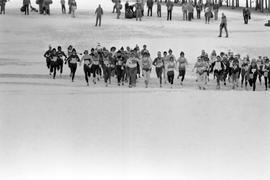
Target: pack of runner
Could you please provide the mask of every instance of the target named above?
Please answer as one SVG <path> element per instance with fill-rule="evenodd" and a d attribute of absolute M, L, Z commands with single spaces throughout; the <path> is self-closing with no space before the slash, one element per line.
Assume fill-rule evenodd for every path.
<path fill-rule="evenodd" d="M 158 81 L 159 87 L 163 87 L 164 84 L 168 84 L 172 89 L 174 86 L 175 79 L 180 79 L 179 85 L 183 87 L 188 65 L 189 65 L 184 52 L 181 52 L 177 58 L 176 58 L 171 49 L 163 52 L 158 51 L 156 56 L 153 60 L 145 44 L 141 50 L 137 44 L 135 48 L 126 47 L 126 49 L 122 47 L 118 50 L 115 46 L 108 49 L 98 44 L 96 48 L 92 48 L 90 51 L 86 50 L 82 53 L 77 53 L 76 49 L 71 44 L 67 49 L 67 55 L 59 45 L 57 49 L 50 46 L 44 55 L 50 76 L 55 80 L 58 70 L 62 78 L 63 68 L 64 64 L 67 64 L 70 70 L 70 76 L 73 83 L 78 65 L 83 65 L 86 84 L 89 86 L 89 78 L 91 78 L 94 85 L 103 78 L 106 87 L 112 83 L 112 78 L 116 78 L 117 86 L 123 86 L 127 83 L 130 88 L 135 87 L 138 80 L 142 76 L 144 80 L 145 87 L 148 88 L 151 81 L 151 71 L 155 70 Z M 226 53 L 221 51 L 218 55 L 214 49 L 210 56 L 203 49 L 192 70 L 196 75 L 196 84 L 199 89 L 203 90 L 207 89 L 211 74 L 216 82 L 216 89 L 221 89 L 221 84 L 228 86 L 234 89 L 242 88 L 256 90 L 257 79 L 261 85 L 263 80 L 266 91 L 270 86 L 270 63 L 269 58 L 260 56 L 256 59 L 250 59 L 249 56 L 243 57 L 230 51 Z"/>

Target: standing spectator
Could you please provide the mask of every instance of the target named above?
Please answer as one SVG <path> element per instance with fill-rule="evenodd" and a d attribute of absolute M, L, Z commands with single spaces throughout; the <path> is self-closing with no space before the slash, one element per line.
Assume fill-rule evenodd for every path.
<path fill-rule="evenodd" d="M 137 1 L 135 5 L 136 11 L 136 21 L 138 21 L 138 18 L 141 22 L 142 12 L 142 7 L 141 2 L 140 4 L 138 0 Z"/>
<path fill-rule="evenodd" d="M 208 24 L 209 24 L 211 16 L 212 16 L 212 14 L 210 6 L 207 6 L 205 9 L 205 23 Z"/>
<path fill-rule="evenodd" d="M 117 19 L 119 19 L 120 18 L 122 6 L 121 1 L 119 1 L 116 3 L 116 7 Z"/>
<path fill-rule="evenodd" d="M 103 8 L 102 10 L 100 3 L 99 5 L 95 12 L 96 16 L 96 25 L 95 25 L 96 27 L 99 23 L 99 26 L 101 26 L 101 20 L 103 13 Z"/>
<path fill-rule="evenodd" d="M 73 15 L 71 15 L 74 19 L 75 17 L 75 12 L 77 8 L 77 4 L 75 0 L 72 0 L 71 5 L 71 14 Z"/>
<path fill-rule="evenodd" d="M 7 0 L 0 0 L 0 7 L 1 11 L 0 9 L 0 14 L 5 14 L 5 7 Z"/>
<path fill-rule="evenodd" d="M 147 0 L 148 13 L 147 16 L 150 16 L 148 15 L 152 16 L 152 12 L 154 1 L 152 0 Z"/>
<path fill-rule="evenodd" d="M 161 5 L 160 0 L 158 0 L 157 3 L 157 16 L 160 17 L 161 17 Z"/>
<path fill-rule="evenodd" d="M 69 10 L 69 14 L 71 14 L 71 6 L 72 0 L 68 0 Z"/>
<path fill-rule="evenodd" d="M 23 0 L 23 4 L 25 7 L 25 15 L 29 15 L 29 7 L 31 3 L 30 0 Z"/>
<path fill-rule="evenodd" d="M 172 12 L 174 4 L 174 3 L 170 1 L 172 0 L 168 0 L 166 4 L 167 8 L 167 20 L 172 20 Z"/>
<path fill-rule="evenodd" d="M 213 6 L 214 15 L 214 19 L 217 20 L 218 20 L 219 4 L 217 3 L 216 2 Z"/>
<path fill-rule="evenodd" d="M 218 37 L 221 37 L 222 35 L 222 31 L 224 27 L 226 34 L 226 38 L 228 38 L 227 22 L 227 19 L 224 13 L 222 13 L 222 16 L 220 26 L 220 33 Z"/>
<path fill-rule="evenodd" d="M 184 22 L 185 21 L 188 19 L 187 16 L 187 10 L 188 12 L 187 7 L 188 6 L 186 2 L 187 1 L 185 1 L 182 6 L 183 18 Z"/>
<path fill-rule="evenodd" d="M 202 5 L 201 1 L 199 1 L 196 6 L 197 15 L 197 19 L 200 19 L 200 15 L 202 10 Z"/>
<path fill-rule="evenodd" d="M 66 0 L 61 0 L 61 2 L 62 14 L 66 14 L 65 1 Z"/>
<path fill-rule="evenodd" d="M 42 7 L 43 11 L 43 14 L 47 14 L 50 15 L 50 4 L 52 4 L 52 0 L 44 0 L 43 3 Z"/>
<path fill-rule="evenodd" d="M 248 24 L 248 20 L 250 19 L 250 12 L 248 8 L 244 8 L 243 11 L 243 16 L 245 25 L 246 24 Z"/>
<path fill-rule="evenodd" d="M 191 20 L 193 17 L 192 18 L 193 14 L 193 6 L 191 2 L 190 1 L 187 5 L 188 15 L 188 21 L 192 21 Z"/>

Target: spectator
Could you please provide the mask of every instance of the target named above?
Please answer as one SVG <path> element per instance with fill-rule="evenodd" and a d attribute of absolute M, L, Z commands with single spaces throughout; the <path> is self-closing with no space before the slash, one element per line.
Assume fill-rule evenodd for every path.
<path fill-rule="evenodd" d="M 101 21 L 103 13 L 103 10 L 100 4 L 99 5 L 95 12 L 96 16 L 96 25 L 95 25 L 96 27 L 99 23 L 99 26 L 101 26 Z"/>
<path fill-rule="evenodd" d="M 243 11 L 243 16 L 245 25 L 246 24 L 248 24 L 248 20 L 250 19 L 250 12 L 248 8 L 244 8 Z"/>
<path fill-rule="evenodd" d="M 218 20 L 219 4 L 217 3 L 216 2 L 213 6 L 214 15 L 214 19 L 217 20 Z"/>
<path fill-rule="evenodd" d="M 202 10 L 202 5 L 201 1 L 199 1 L 196 6 L 197 15 L 197 19 L 200 19 L 200 15 Z"/>
<path fill-rule="evenodd" d="M 7 0 L 0 0 L 0 14 L 5 14 L 5 7 Z"/>
<path fill-rule="evenodd" d="M 226 38 L 228 38 L 227 22 L 227 19 L 224 13 L 222 13 L 222 16 L 220 26 L 220 33 L 218 37 L 222 37 L 222 31 L 224 27 L 226 34 Z"/>
<path fill-rule="evenodd" d="M 23 4 L 25 7 L 25 15 L 29 15 L 29 7 L 31 3 L 30 0 L 23 0 Z"/>
<path fill-rule="evenodd" d="M 174 4 L 174 3 L 170 1 L 172 0 L 168 0 L 166 4 L 167 8 L 167 20 L 172 20 L 172 12 Z"/>
<path fill-rule="evenodd" d="M 66 14 L 65 1 L 66 0 L 61 0 L 61 2 L 62 14 Z"/>
<path fill-rule="evenodd" d="M 157 16 L 160 17 L 161 17 L 161 5 L 160 0 L 158 0 L 157 3 Z"/>
<path fill-rule="evenodd" d="M 152 12 L 154 1 L 152 0 L 147 0 L 148 13 L 147 16 L 152 16 Z"/>
<path fill-rule="evenodd" d="M 185 22 L 188 18 L 187 15 L 188 7 L 186 6 L 188 6 L 186 2 L 185 1 L 183 5 L 182 5 L 183 19 Z"/>

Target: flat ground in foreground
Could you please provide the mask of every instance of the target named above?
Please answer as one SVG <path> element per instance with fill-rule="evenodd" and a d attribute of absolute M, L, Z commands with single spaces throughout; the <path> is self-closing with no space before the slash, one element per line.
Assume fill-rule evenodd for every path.
<path fill-rule="evenodd" d="M 176 8 L 179 17 L 174 16 L 174 21 L 168 22 L 158 18 L 144 18 L 142 22 L 122 19 L 117 20 L 109 13 L 105 14 L 102 28 L 93 27 L 94 17 L 82 12 L 74 19 L 63 15 L 45 16 L 36 15 L 27 17 L 12 13 L 6 16 L 0 16 L 0 101 L 0 179 L 54 179 L 60 180 L 87 179 L 143 179 L 226 180 L 268 180 L 270 176 L 269 169 L 270 163 L 270 131 L 269 114 L 270 99 L 269 92 L 264 92 L 260 86 L 258 92 L 241 90 L 233 91 L 223 87 L 224 91 L 214 91 L 214 82 L 211 82 L 207 91 L 198 91 L 194 84 L 194 76 L 189 67 L 186 85 L 181 89 L 177 84 L 173 90 L 165 87 L 162 89 L 156 88 L 157 80 L 152 78 L 150 89 L 143 89 L 143 80 L 139 80 L 139 88 L 131 89 L 124 87 L 119 88 L 114 85 L 106 89 L 100 81 L 97 86 L 86 87 L 82 74 L 82 68 L 78 68 L 78 76 L 74 84 L 67 78 L 53 80 L 49 78 L 42 56 L 49 43 L 54 46 L 61 45 L 66 48 L 71 43 L 81 52 L 87 48 L 95 47 L 98 42 L 105 46 L 131 46 L 147 44 L 153 56 L 159 50 L 167 50 L 171 47 L 177 55 L 182 50 L 186 52 L 189 61 L 192 65 L 202 49 L 224 51 L 230 49 L 243 55 L 249 54 L 253 57 L 260 55 L 269 55 L 270 42 L 269 29 L 263 26 L 268 17 L 254 14 L 249 25 L 243 25 L 241 13 L 237 12 L 225 11 L 229 21 L 230 39 L 218 38 L 218 21 L 207 25 L 202 21 L 185 22 L 180 21 L 180 8 Z M 67 67 L 63 74 L 68 75 Z"/>

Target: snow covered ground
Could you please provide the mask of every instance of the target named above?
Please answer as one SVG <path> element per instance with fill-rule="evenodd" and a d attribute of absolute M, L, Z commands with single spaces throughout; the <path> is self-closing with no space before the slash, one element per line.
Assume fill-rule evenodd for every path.
<path fill-rule="evenodd" d="M 162 18 L 144 18 L 142 22 L 122 19 L 118 20 L 108 10 L 105 14 L 102 28 L 95 28 L 93 12 L 81 11 L 75 19 L 59 14 L 56 10 L 51 17 L 38 15 L 24 16 L 12 10 L 5 16 L 0 16 L 0 168 L 0 178 L 7 180 L 20 180 L 49 179 L 56 180 L 91 179 L 148 180 L 152 179 L 214 180 L 268 180 L 270 176 L 270 131 L 269 114 L 270 99 L 269 92 L 262 91 L 263 87 L 259 86 L 259 91 L 254 92 L 242 90 L 232 91 L 228 87 L 221 91 L 215 91 L 213 81 L 206 92 L 197 90 L 194 83 L 194 75 L 191 71 L 192 65 L 202 49 L 224 51 L 230 49 L 243 55 L 249 54 L 253 57 L 260 55 L 269 55 L 270 43 L 270 29 L 263 26 L 268 17 L 257 14 L 252 15 L 252 20 L 249 25 L 243 25 L 241 13 L 224 10 L 228 18 L 230 38 L 218 38 L 218 21 L 206 26 L 203 21 L 181 22 L 180 8 L 175 8 L 172 22 L 165 21 L 165 13 Z M 82 66 L 78 70 L 78 76 L 73 84 L 66 76 L 53 80 L 48 77 L 48 71 L 45 67 L 45 61 L 42 56 L 48 45 L 61 45 L 65 48 L 71 43 L 81 52 L 87 48 L 95 47 L 98 42 L 105 46 L 131 46 L 147 44 L 153 56 L 157 51 L 172 48 L 177 56 L 183 49 L 190 63 L 186 84 L 182 89 L 177 84 L 173 89 L 165 88 L 157 88 L 157 79 L 152 78 L 150 88 L 143 88 L 143 80 L 139 79 L 139 87 L 132 89 L 125 87 L 118 88 L 113 80 L 113 86 L 106 89 L 101 81 L 95 86 L 86 87 L 82 74 Z M 69 74 L 66 65 L 63 74 Z"/>

